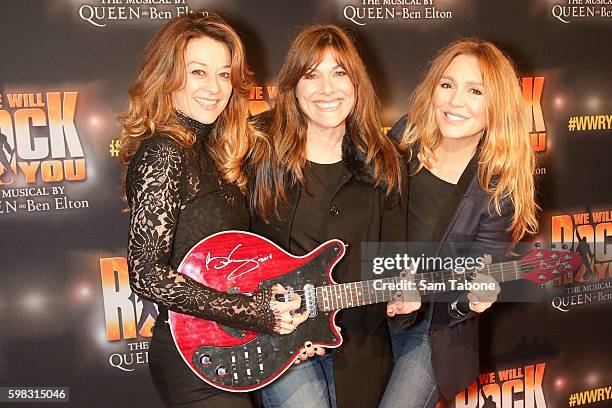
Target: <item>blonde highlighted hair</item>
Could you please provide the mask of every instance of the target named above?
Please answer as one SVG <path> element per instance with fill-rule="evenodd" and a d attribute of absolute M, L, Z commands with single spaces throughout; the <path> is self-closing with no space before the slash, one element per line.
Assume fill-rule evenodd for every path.
<path fill-rule="evenodd" d="M 351 39 L 343 29 L 334 25 L 313 24 L 307 27 L 295 37 L 292 43 L 279 73 L 277 99 L 266 132 L 269 138 L 269 145 L 262 143 L 253 155 L 256 174 L 256 182 L 252 187 L 250 203 L 252 209 L 265 219 L 269 213 L 277 213 L 278 204 L 286 201 L 287 191 L 296 184 L 305 185 L 303 169 L 306 162 L 306 149 L 308 118 L 301 109 L 297 100 L 296 87 L 301 78 L 317 66 L 323 59 L 327 51 L 331 50 L 337 62 L 346 72 L 354 87 L 355 97 L 355 104 L 346 120 L 347 135 L 355 149 L 365 157 L 365 164 L 372 167 L 375 184 L 379 186 L 384 186 L 388 194 L 399 189 L 401 178 L 400 162 L 393 144 L 381 131 L 382 125 L 379 116 L 380 106 L 365 66 Z"/>
<path fill-rule="evenodd" d="M 172 93 L 182 88 L 186 80 L 186 74 L 184 56 L 188 42 L 194 38 L 208 37 L 227 46 L 231 60 L 230 79 L 233 91 L 227 106 L 218 118 L 207 147 L 224 179 L 228 182 L 237 184 L 244 192 L 247 182 L 247 178 L 242 170 L 244 162 L 258 134 L 248 121 L 248 96 L 252 83 L 252 74 L 248 69 L 244 47 L 237 33 L 220 17 L 211 13 L 192 13 L 171 20 L 159 31 L 147 46 L 142 63 L 136 79 L 129 89 L 130 101 L 128 111 L 119 118 L 122 128 L 120 140 L 120 161 L 123 166 L 128 164 L 144 140 L 157 133 L 166 134 L 187 149 L 192 147 L 196 139 L 195 135 L 181 124 L 172 103 Z"/>
<path fill-rule="evenodd" d="M 530 141 L 530 124 L 516 69 L 510 59 L 498 48 L 490 42 L 477 39 L 462 39 L 451 43 L 438 52 L 422 82 L 418 85 L 412 96 L 408 116 L 408 122 L 400 143 L 400 148 L 405 151 L 410 161 L 413 149 L 418 146 L 417 154 L 421 163 L 416 172 L 420 171 L 424 165 L 428 165 L 435 160 L 434 151 L 441 143 L 441 135 L 436 123 L 432 102 L 434 93 L 444 72 L 454 58 L 459 55 L 470 55 L 476 58 L 483 78 L 486 107 L 486 123 L 484 132 L 479 144 L 478 157 L 478 176 L 480 185 L 491 197 L 491 202 L 499 215 L 501 211 L 501 199 L 508 197 L 514 206 L 513 218 L 508 230 L 512 232 L 513 242 L 517 242 L 526 234 L 535 234 L 538 229 L 536 214 L 539 208 L 536 203 L 533 173 L 535 165 L 535 158 Z"/>

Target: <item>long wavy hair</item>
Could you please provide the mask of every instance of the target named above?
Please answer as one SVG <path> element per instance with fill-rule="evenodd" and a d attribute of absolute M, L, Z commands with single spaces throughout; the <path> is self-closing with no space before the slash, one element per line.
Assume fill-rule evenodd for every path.
<path fill-rule="evenodd" d="M 535 234 L 538 229 L 536 214 L 539 208 L 535 201 L 535 193 L 533 173 L 535 165 L 535 158 L 530 141 L 530 126 L 517 72 L 511 60 L 498 48 L 490 42 L 472 38 L 457 40 L 441 49 L 433 61 L 423 81 L 418 85 L 411 98 L 408 116 L 408 123 L 399 146 L 411 159 L 413 149 L 418 146 L 417 154 L 420 162 L 417 172 L 424 166 L 430 166 L 435 159 L 434 151 L 441 143 L 441 134 L 436 124 L 433 106 L 433 95 L 444 72 L 454 58 L 459 55 L 470 55 L 476 57 L 483 78 L 486 107 L 486 123 L 483 135 L 479 143 L 478 172 L 480 186 L 489 194 L 496 211 L 500 215 L 502 198 L 509 197 L 514 207 L 514 214 L 508 230 L 512 232 L 513 242 L 517 242 L 526 234 Z"/>
<path fill-rule="evenodd" d="M 227 106 L 218 118 L 207 147 L 224 179 L 228 182 L 237 184 L 244 192 L 248 179 L 242 170 L 245 159 L 259 134 L 248 121 L 248 96 L 252 83 L 252 74 L 247 65 L 244 47 L 237 33 L 220 17 L 211 13 L 192 13 L 171 20 L 159 31 L 147 46 L 142 63 L 136 79 L 129 89 L 129 110 L 120 117 L 122 128 L 120 140 L 120 162 L 125 167 L 130 161 L 144 140 L 157 133 L 166 134 L 185 148 L 190 149 L 195 142 L 196 136 L 180 122 L 172 103 L 172 93 L 182 88 L 186 80 L 184 54 L 189 41 L 196 38 L 207 37 L 227 45 L 231 59 L 230 79 L 233 90 Z"/>
<path fill-rule="evenodd" d="M 337 62 L 347 73 L 355 89 L 355 103 L 346 120 L 347 135 L 355 149 L 366 158 L 364 163 L 373 169 L 374 180 L 377 186 L 384 186 L 388 195 L 398 188 L 401 181 L 400 162 L 392 142 L 383 134 L 381 122 L 379 117 L 380 107 L 373 87 L 364 64 L 350 37 L 339 26 L 314 24 L 305 28 L 293 41 L 278 76 L 278 90 L 275 108 L 270 114 L 271 118 L 265 129 L 270 143 L 259 145 L 252 155 L 256 175 L 254 184 L 250 188 L 250 205 L 264 220 L 271 213 L 278 215 L 278 203 L 287 202 L 287 190 L 296 185 L 306 186 L 303 171 L 306 161 L 306 149 L 308 118 L 302 111 L 297 100 L 296 89 L 299 80 L 322 61 L 327 51 L 331 50 Z"/>

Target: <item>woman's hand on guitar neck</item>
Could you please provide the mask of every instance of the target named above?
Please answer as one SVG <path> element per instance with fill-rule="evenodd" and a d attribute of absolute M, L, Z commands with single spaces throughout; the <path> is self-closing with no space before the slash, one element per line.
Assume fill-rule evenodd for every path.
<path fill-rule="evenodd" d="M 418 290 L 405 290 L 403 291 L 399 291 L 395 296 L 396 300 L 391 301 L 387 303 L 387 308 L 386 312 L 388 317 L 392 317 L 396 315 L 403 314 L 409 314 L 417 310 L 421 307 L 421 298 Z"/>
<path fill-rule="evenodd" d="M 392 317 L 396 315 L 405 314 L 409 314 L 417 310 L 421 307 L 421 299 L 419 291 L 416 289 L 407 289 L 403 290 L 400 290 L 393 294 L 393 300 L 387 303 L 386 313 L 388 317 Z M 414 270 L 409 269 L 404 271 L 399 275 L 402 282 L 407 282 L 414 281 L 413 276 Z"/>
<path fill-rule="evenodd" d="M 301 306 L 301 297 L 297 294 L 293 292 L 291 299 L 287 301 L 279 301 L 275 299 L 275 296 L 289 293 L 289 291 L 280 284 L 277 284 L 272 287 L 272 299 L 270 302 L 270 307 L 274 313 L 276 322 L 274 329 L 275 333 L 283 335 L 292 333 L 297 327 L 307 319 L 309 315 L 308 309 L 301 313 L 295 313 Z"/>

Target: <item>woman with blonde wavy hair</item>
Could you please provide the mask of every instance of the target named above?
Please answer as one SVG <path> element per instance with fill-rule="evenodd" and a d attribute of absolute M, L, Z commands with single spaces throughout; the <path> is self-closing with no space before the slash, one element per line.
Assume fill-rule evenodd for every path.
<path fill-rule="evenodd" d="M 334 268 L 334 278 L 339 282 L 359 281 L 375 277 L 361 272 L 361 244 L 406 240 L 405 207 L 398 197 L 402 186 L 402 166 L 394 146 L 383 134 L 379 114 L 380 108 L 365 66 L 351 38 L 336 25 L 312 25 L 307 27 L 293 40 L 278 77 L 278 93 L 274 109 L 257 117 L 259 125 L 269 139 L 269 144 L 259 144 L 250 166 L 254 182 L 249 187 L 251 206 L 255 213 L 251 229 L 275 242 L 291 253 L 298 255 L 306 254 L 327 240 L 337 238 L 347 244 L 347 254 Z M 384 307 L 379 304 L 340 311 L 337 321 L 346 340 L 341 349 L 325 354 L 320 344 L 307 343 L 295 365 L 275 382 L 261 389 L 265 407 L 376 407 L 382 395 L 392 364 Z"/>
<path fill-rule="evenodd" d="M 492 43 L 476 39 L 463 39 L 451 43 L 438 52 L 425 77 L 413 94 L 408 115 L 402 118 L 390 132 L 391 137 L 400 141 L 400 147 L 406 154 L 410 172 L 408 216 L 408 236 L 410 242 L 433 242 L 438 255 L 458 256 L 462 242 L 494 254 L 502 254 L 527 234 L 533 234 L 538 230 L 533 175 L 535 161 L 529 135 L 529 123 L 517 73 L 510 59 Z M 388 304 L 392 314 L 398 313 L 390 322 L 395 367 L 380 407 L 434 407 L 440 397 L 450 399 L 474 380 L 478 369 L 478 316 L 493 304 L 500 288 L 492 293 L 457 294 L 447 302 L 426 304 L 414 313 L 401 316 L 400 303 Z"/>
<path fill-rule="evenodd" d="M 207 385 L 192 372 L 176 349 L 167 323 L 169 310 L 211 320 L 240 329 L 262 332 L 290 333 L 306 318 L 306 314 L 290 315 L 300 304 L 299 295 L 290 302 L 277 302 L 272 295 L 285 292 L 281 285 L 249 295 L 221 293 L 177 272 L 180 262 L 193 245 L 210 234 L 229 229 L 248 229 L 249 215 L 244 194 L 247 179 L 241 168 L 259 134 L 248 122 L 248 93 L 252 84 L 242 43 L 234 30 L 218 16 L 207 13 L 194 13 L 170 20 L 149 43 L 136 79 L 129 91 L 130 99 L 129 109 L 121 118 L 122 128 L 120 160 L 126 168 L 125 191 L 130 210 L 128 253 L 129 278 L 132 289 L 139 297 L 158 304 L 159 311 L 149 349 L 149 367 L 156 390 L 167 406 L 194 407 L 251 407 L 248 395 L 227 393 Z"/>

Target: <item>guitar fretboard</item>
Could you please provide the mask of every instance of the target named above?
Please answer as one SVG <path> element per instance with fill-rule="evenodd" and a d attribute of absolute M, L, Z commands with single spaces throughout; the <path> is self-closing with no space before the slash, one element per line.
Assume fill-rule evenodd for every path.
<path fill-rule="evenodd" d="M 412 280 L 418 289 L 421 280 L 428 289 L 418 291 L 422 297 L 452 290 L 449 284 L 450 280 L 463 283 L 470 281 L 475 273 L 466 270 L 463 274 L 450 270 L 442 270 L 415 274 L 406 278 L 393 277 L 316 287 L 316 298 L 318 309 L 324 311 L 336 310 L 390 301 L 401 297 L 401 290 L 391 290 L 389 285 Z M 512 261 L 493 264 L 488 264 L 479 273 L 491 276 L 499 283 L 520 279 L 523 273 L 530 271 L 535 265 L 527 264 L 520 261 Z"/>

